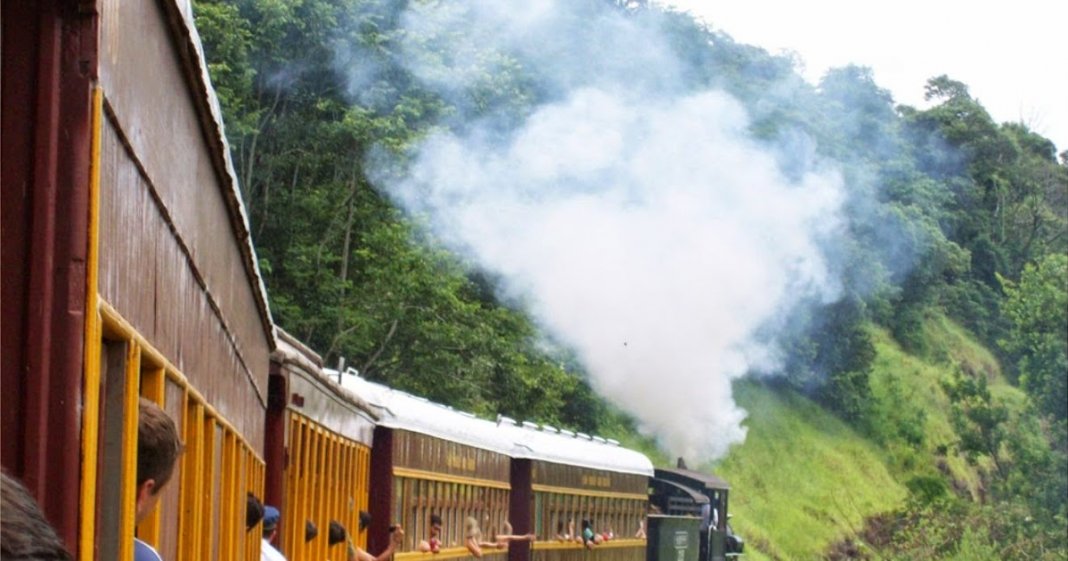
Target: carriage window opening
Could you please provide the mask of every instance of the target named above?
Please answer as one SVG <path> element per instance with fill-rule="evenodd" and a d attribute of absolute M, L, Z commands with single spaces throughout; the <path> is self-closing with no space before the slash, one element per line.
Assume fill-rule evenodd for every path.
<path fill-rule="evenodd" d="M 123 487 L 132 484 L 128 481 L 136 478 L 136 474 L 124 473 L 122 467 L 122 451 L 125 440 L 124 415 L 128 345 L 124 342 L 104 340 L 101 352 L 101 383 L 99 421 L 99 450 L 98 455 L 97 542 L 100 546 L 101 558 L 120 558 L 121 550 L 120 543 L 129 539 L 121 535 Z"/>

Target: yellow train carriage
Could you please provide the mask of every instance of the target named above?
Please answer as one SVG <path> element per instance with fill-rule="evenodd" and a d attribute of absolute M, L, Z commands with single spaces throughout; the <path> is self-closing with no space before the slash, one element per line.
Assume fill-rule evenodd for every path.
<path fill-rule="evenodd" d="M 341 523 L 357 546 L 366 548 L 366 535 L 359 529 L 359 512 L 369 510 L 370 459 L 374 425 L 378 412 L 352 392 L 347 391 L 323 374 L 321 358 L 284 331 L 278 330 L 278 347 L 272 358 L 266 442 L 268 464 L 266 502 L 279 508 L 282 514 L 281 542 L 276 544 L 289 561 L 346 560 L 344 545 L 328 546 L 328 530 L 331 520 Z M 309 541 L 304 538 L 308 522 L 318 528 L 318 535 Z"/>
<path fill-rule="evenodd" d="M 539 538 L 530 550 L 519 548 L 510 551 L 509 561 L 570 561 L 595 559 L 602 561 L 644 561 L 646 557 L 646 539 L 638 532 L 647 512 L 649 479 L 654 473 L 650 460 L 639 452 L 621 447 L 618 442 L 531 423 L 517 424 L 509 419 L 500 418 L 500 429 L 516 444 L 512 467 L 513 505 L 511 516 L 517 532 L 534 534 Z M 588 550 L 582 537 L 583 521 L 590 522 L 597 544 Z"/>
<path fill-rule="evenodd" d="M 489 543 L 507 527 L 511 489 L 510 443 L 493 423 L 424 399 L 344 373 L 342 384 L 358 393 L 372 405 L 382 408 L 383 413 L 375 430 L 375 446 L 372 462 L 370 551 L 376 553 L 386 548 L 391 524 L 401 524 L 406 531 L 405 539 L 395 556 L 396 561 L 413 561 L 417 559 L 474 559 L 465 542 L 472 529 L 468 522 L 473 519 L 484 543 Z M 433 554 L 419 551 L 420 542 L 429 541 L 432 514 L 442 519 L 439 553 Z M 507 555 L 506 549 L 486 546 L 482 558 L 503 561 Z"/>

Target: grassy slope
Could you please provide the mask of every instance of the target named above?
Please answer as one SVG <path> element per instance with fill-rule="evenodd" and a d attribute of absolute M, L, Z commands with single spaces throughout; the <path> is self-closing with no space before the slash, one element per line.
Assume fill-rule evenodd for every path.
<path fill-rule="evenodd" d="M 795 394 L 775 391 L 751 384 L 737 386 L 736 398 L 749 412 L 747 440 L 715 469 L 732 484 L 731 505 L 733 529 L 747 540 L 750 560 L 771 559 L 816 559 L 834 541 L 861 528 L 866 515 L 893 509 L 904 499 L 907 492 L 890 474 L 879 449 L 813 403 Z M 753 549 L 759 549 L 771 555 L 760 555 Z"/>
<path fill-rule="evenodd" d="M 923 425 L 924 443 L 915 447 L 895 438 L 871 438 L 860 434 L 808 400 L 796 394 L 751 383 L 736 386 L 737 401 L 749 411 L 747 439 L 713 470 L 731 482 L 732 527 L 747 540 L 749 561 L 769 559 L 798 560 L 819 559 L 832 543 L 861 529 L 866 517 L 900 507 L 908 494 L 905 482 L 914 475 L 932 475 L 946 470 L 962 491 L 977 493 L 980 484 L 976 469 L 952 452 L 953 432 L 948 415 L 950 408 L 939 383 L 956 368 L 988 377 L 994 394 L 1010 402 L 1019 400 L 1019 391 L 1005 384 L 995 358 L 958 326 L 938 316 L 926 324 L 931 357 L 919 358 L 904 352 L 885 331 L 872 328 L 877 354 L 870 383 L 876 400 L 874 416 L 883 435 L 893 434 L 896 426 Z"/>

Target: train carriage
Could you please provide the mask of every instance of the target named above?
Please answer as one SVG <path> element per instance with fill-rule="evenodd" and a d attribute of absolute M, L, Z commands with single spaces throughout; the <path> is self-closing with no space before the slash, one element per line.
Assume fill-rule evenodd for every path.
<path fill-rule="evenodd" d="M 337 520 L 348 530 L 357 546 L 366 547 L 366 537 L 359 532 L 359 512 L 368 510 L 372 437 L 379 411 L 323 374 L 321 357 L 283 331 L 278 329 L 278 348 L 272 356 L 266 441 L 267 471 L 266 502 L 279 508 L 282 515 L 280 549 L 289 561 L 345 559 L 344 546 L 329 548 L 327 538 L 330 521 Z M 309 542 L 305 540 L 306 522 L 314 524 L 320 534 Z"/>
<path fill-rule="evenodd" d="M 3 387 L 3 467 L 26 483 L 76 559 L 131 559 L 134 535 L 156 547 L 166 559 L 257 559 L 260 540 L 244 531 L 245 493 L 263 489 L 263 440 L 270 350 L 275 346 L 272 324 L 215 99 L 187 0 L 101 0 L 97 2 L 45 0 L 38 2 L 5 2 L 3 16 Z M 176 422 L 186 448 L 153 516 L 134 528 L 134 489 L 136 481 L 137 412 L 139 396 L 157 402 Z"/>
<path fill-rule="evenodd" d="M 621 447 L 617 442 L 528 423 L 518 425 L 503 417 L 498 424 L 515 444 L 512 474 L 513 498 L 512 520 L 517 533 L 533 532 L 538 538 L 531 551 L 524 548 L 512 548 L 509 561 L 567 561 L 589 558 L 590 553 L 597 559 L 619 561 L 644 561 L 646 541 L 636 535 L 646 514 L 648 502 L 648 482 L 654 468 L 647 457 L 638 452 Z M 588 553 L 581 540 L 581 520 L 588 520 L 601 541 Z"/>
<path fill-rule="evenodd" d="M 442 518 L 441 550 L 433 559 L 472 558 L 465 545 L 467 519 L 475 519 L 486 543 L 504 530 L 509 511 L 511 441 L 491 422 L 351 375 L 344 375 L 341 382 L 384 411 L 375 432 L 375 449 L 372 461 L 370 549 L 374 553 L 386 547 L 391 523 L 401 523 L 407 534 L 395 560 L 404 561 L 431 555 L 417 551 L 420 541 L 429 539 L 431 514 Z M 503 549 L 486 548 L 483 558 L 503 561 L 507 553 Z"/>

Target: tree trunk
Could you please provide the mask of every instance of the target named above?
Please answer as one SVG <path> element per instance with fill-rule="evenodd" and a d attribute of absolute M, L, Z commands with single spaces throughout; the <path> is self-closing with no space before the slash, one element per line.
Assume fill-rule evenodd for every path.
<path fill-rule="evenodd" d="M 264 115 L 252 136 L 252 140 L 248 154 L 244 176 L 244 181 L 250 198 L 254 181 L 255 161 L 258 139 L 263 132 L 278 106 L 281 99 L 282 90 L 279 86 L 275 91 L 274 99 L 270 108 Z"/>
<path fill-rule="evenodd" d="M 352 233 L 354 224 L 355 210 L 355 198 L 357 183 L 354 170 L 352 179 L 350 183 L 350 195 L 348 201 L 348 211 L 345 224 L 345 231 L 343 244 L 342 259 L 340 274 L 340 279 L 342 282 L 342 296 L 344 296 L 344 284 L 347 280 L 350 257 L 350 252 Z"/>
<path fill-rule="evenodd" d="M 362 373 L 367 373 L 371 367 L 384 351 L 395 334 L 399 324 L 399 320 L 394 319 L 391 324 L 390 328 L 382 342 L 376 351 L 361 366 L 359 371 Z"/>

